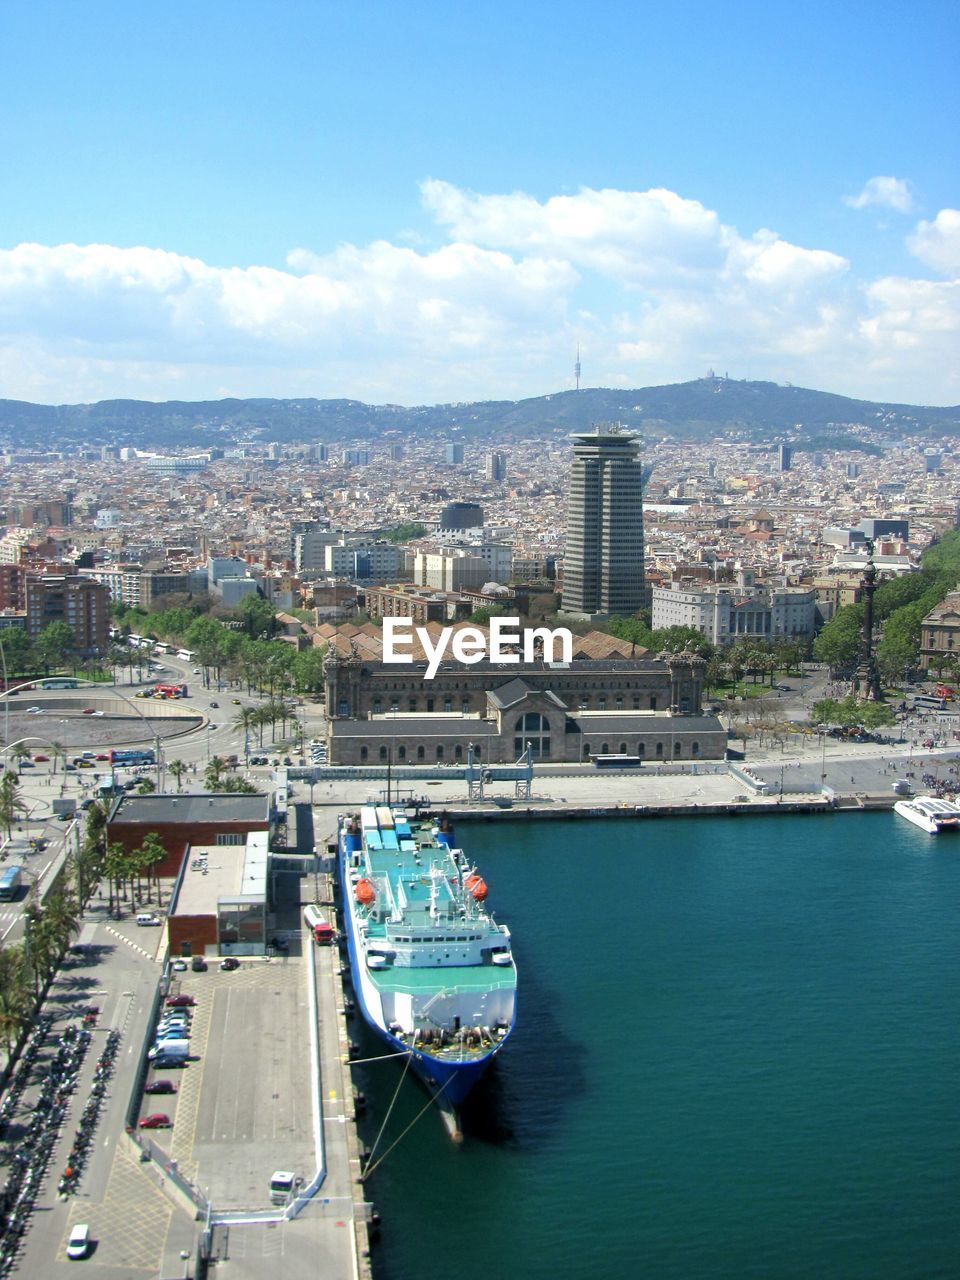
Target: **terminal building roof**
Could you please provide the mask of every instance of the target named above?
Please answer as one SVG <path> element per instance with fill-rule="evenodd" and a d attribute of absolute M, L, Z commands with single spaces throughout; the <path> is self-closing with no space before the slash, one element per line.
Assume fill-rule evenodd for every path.
<path fill-rule="evenodd" d="M 146 827 L 173 823 L 194 824 L 215 822 L 219 824 L 235 823 L 269 823 L 270 797 L 265 795 L 249 795 L 233 793 L 217 793 L 187 794 L 174 794 L 124 795 L 118 801 L 110 817 L 110 823 L 131 823 L 142 824 Z"/>

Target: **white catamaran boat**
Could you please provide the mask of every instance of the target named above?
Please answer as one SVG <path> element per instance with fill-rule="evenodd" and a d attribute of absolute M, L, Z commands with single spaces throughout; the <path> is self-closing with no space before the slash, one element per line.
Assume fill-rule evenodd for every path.
<path fill-rule="evenodd" d="M 895 803 L 894 811 L 930 834 L 938 834 L 943 831 L 956 830 L 960 824 L 960 804 L 930 796 L 921 796 L 910 800 L 904 799 Z"/>

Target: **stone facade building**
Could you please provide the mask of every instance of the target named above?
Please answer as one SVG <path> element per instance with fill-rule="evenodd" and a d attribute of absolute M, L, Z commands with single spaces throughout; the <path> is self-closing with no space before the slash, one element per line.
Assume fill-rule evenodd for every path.
<path fill-rule="evenodd" d="M 925 616 L 921 625 L 921 642 L 920 665 L 923 670 L 946 668 L 953 661 L 960 663 L 960 591 L 949 595 Z"/>
<path fill-rule="evenodd" d="M 703 659 L 690 653 L 624 658 L 577 659 L 568 664 L 527 663 L 514 666 L 444 663 L 433 680 L 425 679 L 426 663 L 399 666 L 370 660 L 357 653 L 346 656 L 331 649 L 326 662 L 326 704 L 329 760 L 337 764 L 454 764 L 465 762 L 471 745 L 480 759 L 492 763 L 512 763 L 530 743 L 535 761 L 579 762 L 600 754 L 632 755 L 646 761 L 724 759 L 727 737 L 717 717 L 702 712 Z"/>

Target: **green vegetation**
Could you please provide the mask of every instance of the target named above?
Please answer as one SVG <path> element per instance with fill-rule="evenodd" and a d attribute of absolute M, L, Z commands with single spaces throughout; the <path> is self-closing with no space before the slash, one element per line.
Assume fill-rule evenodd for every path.
<path fill-rule="evenodd" d="M 812 710 L 812 719 L 815 724 L 837 725 L 844 727 L 862 726 L 868 729 L 872 729 L 894 725 L 897 721 L 893 709 L 883 703 L 862 701 L 850 695 L 841 700 L 831 699 L 823 699 L 815 703 Z"/>
<path fill-rule="evenodd" d="M 138 609 L 114 607 L 114 616 L 123 633 L 144 634 L 194 652 L 205 682 L 225 680 L 229 685 L 268 693 L 270 697 L 297 692 L 315 694 L 323 687 L 323 649 L 315 647 L 298 651 L 294 644 L 274 637 L 277 625 L 273 605 L 258 596 L 250 596 L 227 618 L 222 620 L 200 611 L 199 607 L 181 606 L 151 614 Z M 151 657 L 145 650 L 121 644 L 113 647 L 106 661 L 115 668 L 129 667 L 143 669 Z"/>
<path fill-rule="evenodd" d="M 395 543 L 399 544 L 423 537 L 427 532 L 426 526 L 418 522 L 407 522 L 388 528 L 377 531 L 377 537 Z"/>
<path fill-rule="evenodd" d="M 882 583 L 877 587 L 874 598 L 874 614 L 876 622 L 882 625 L 882 635 L 876 649 L 877 665 L 884 680 L 892 684 L 918 665 L 922 618 L 960 584 L 960 532 L 950 531 L 924 553 L 920 569 L 914 573 Z M 863 606 L 858 604 L 843 607 L 822 630 L 814 642 L 813 653 L 818 660 L 829 664 L 833 670 L 849 670 L 857 660 L 864 613 Z M 950 657 L 945 655 L 942 669 L 953 669 Z"/>
<path fill-rule="evenodd" d="M 13 681 L 19 676 L 39 678 L 69 670 L 72 674 L 94 679 L 100 670 L 100 664 L 83 660 L 73 654 L 75 639 L 73 630 L 64 622 L 54 622 L 47 626 L 32 643 L 25 630 L 18 627 L 5 628 L 0 634 L 0 643 L 8 677 Z"/>

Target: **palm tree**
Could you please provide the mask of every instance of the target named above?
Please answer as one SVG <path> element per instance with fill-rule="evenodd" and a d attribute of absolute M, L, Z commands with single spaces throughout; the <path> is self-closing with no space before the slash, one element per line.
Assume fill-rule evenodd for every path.
<path fill-rule="evenodd" d="M 178 794 L 181 790 L 182 778 L 187 773 L 188 769 L 187 765 L 179 759 L 175 759 L 169 763 L 167 767 L 168 771 L 176 781 Z"/>
<path fill-rule="evenodd" d="M 14 1046 L 24 1028 L 29 1024 L 32 1002 L 30 988 L 26 980 L 22 947 L 3 948 L 0 944 L 0 1037 L 9 1060 Z"/>
<path fill-rule="evenodd" d="M 64 746 L 60 742 L 52 741 L 49 748 L 53 765 L 52 773 L 56 775 L 57 764 L 58 760 L 65 762 L 66 756 L 66 751 Z"/>
<path fill-rule="evenodd" d="M 52 938 L 57 945 L 58 954 L 62 954 L 68 945 L 71 937 L 77 930 L 79 923 L 77 902 L 69 892 L 59 888 L 48 895 L 41 911 L 51 933 Z"/>
<path fill-rule="evenodd" d="M 250 730 L 256 727 L 257 719 L 257 711 L 250 707 L 243 707 L 237 714 L 234 720 L 235 727 L 242 729 L 244 733 L 244 750 L 245 760 L 249 760 L 250 736 Z"/>
<path fill-rule="evenodd" d="M 157 900 L 159 905 L 161 901 L 161 891 L 157 869 L 166 857 L 166 851 L 157 833 L 150 831 L 144 837 L 143 842 L 139 851 L 141 863 L 147 871 L 148 883 L 148 898 L 149 896 L 149 882 L 151 873 L 153 871 L 157 889 Z"/>
<path fill-rule="evenodd" d="M 139 794 L 149 794 L 156 791 L 156 785 L 152 779 L 144 776 L 137 783 L 136 789 Z"/>
<path fill-rule="evenodd" d="M 0 823 L 4 828 L 9 840 L 13 824 L 19 814 L 27 811 L 27 806 L 19 795 L 19 781 L 18 776 L 6 770 L 0 777 Z"/>
<path fill-rule="evenodd" d="M 228 766 L 226 760 L 219 756 L 214 756 L 207 766 L 204 775 L 204 785 L 211 791 L 217 791 L 224 775 L 228 772 Z"/>
<path fill-rule="evenodd" d="M 127 852 L 123 845 L 118 842 L 113 842 L 107 847 L 104 863 L 104 871 L 108 878 L 109 894 L 109 910 L 113 915 L 114 907 L 114 898 L 116 895 L 117 909 L 119 908 L 121 885 L 126 877 L 128 865 Z"/>
<path fill-rule="evenodd" d="M 17 743 L 10 749 L 10 755 L 17 761 L 18 775 L 22 772 L 22 761 L 30 757 L 30 750 L 22 743 Z"/>

